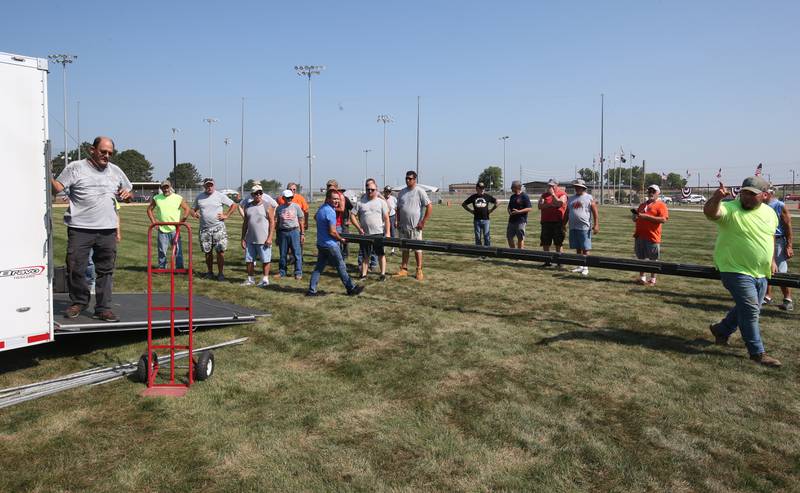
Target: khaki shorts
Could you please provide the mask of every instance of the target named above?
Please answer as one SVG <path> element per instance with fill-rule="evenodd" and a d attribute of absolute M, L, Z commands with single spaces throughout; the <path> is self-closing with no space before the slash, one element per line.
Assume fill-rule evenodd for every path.
<path fill-rule="evenodd" d="M 400 227 L 397 231 L 400 239 L 422 240 L 423 238 L 422 231 L 415 228 L 404 227 Z M 414 250 L 415 252 L 422 250 Z M 408 250 L 407 248 L 403 250 Z"/>

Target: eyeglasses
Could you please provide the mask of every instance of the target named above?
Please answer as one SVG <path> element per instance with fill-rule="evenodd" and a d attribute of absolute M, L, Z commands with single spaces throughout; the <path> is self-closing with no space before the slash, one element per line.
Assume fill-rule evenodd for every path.
<path fill-rule="evenodd" d="M 412 176 L 411 176 L 407 176 L 406 175 L 405 180 L 414 180 L 417 178 Z"/>
<path fill-rule="evenodd" d="M 108 156 L 109 156 L 113 155 L 113 151 L 96 150 L 97 153 L 101 155 Z"/>
<path fill-rule="evenodd" d="M 378 189 L 373 188 L 369 188 L 365 190 L 368 192 L 374 192 Z"/>

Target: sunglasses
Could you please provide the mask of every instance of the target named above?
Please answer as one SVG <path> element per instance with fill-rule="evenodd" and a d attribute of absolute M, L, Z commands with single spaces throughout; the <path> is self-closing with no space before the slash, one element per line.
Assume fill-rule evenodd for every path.
<path fill-rule="evenodd" d="M 417 178 L 412 176 L 411 176 L 407 176 L 406 175 L 405 180 L 414 180 Z"/>
<path fill-rule="evenodd" d="M 369 188 L 365 190 L 368 192 L 374 192 L 378 190 L 374 188 L 373 188 Z"/>
<path fill-rule="evenodd" d="M 257 191 L 252 193 L 254 194 L 252 195 L 261 195 L 264 193 L 261 191 Z"/>

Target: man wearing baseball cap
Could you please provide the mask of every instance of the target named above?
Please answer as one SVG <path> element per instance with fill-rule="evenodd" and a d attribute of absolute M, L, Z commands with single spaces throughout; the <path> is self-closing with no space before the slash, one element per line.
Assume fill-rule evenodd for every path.
<path fill-rule="evenodd" d="M 591 195 L 587 193 L 587 185 L 583 179 L 576 179 L 572 183 L 575 194 L 568 199 L 567 208 L 567 214 L 564 219 L 569 228 L 569 238 L 570 248 L 574 248 L 579 255 L 589 255 L 592 247 L 591 239 L 592 233 L 599 234 L 599 217 L 596 203 Z M 588 266 L 578 266 L 571 270 L 586 277 L 589 273 Z"/>
<path fill-rule="evenodd" d="M 631 209 L 635 225 L 634 238 L 634 252 L 637 259 L 659 261 L 662 226 L 669 218 L 667 205 L 659 199 L 660 193 L 660 187 L 652 183 L 647 190 L 648 199 L 639 205 L 637 209 Z M 656 272 L 652 273 L 648 282 L 645 272 L 640 272 L 637 282 L 643 285 L 648 283 L 652 285 L 656 285 Z"/>
<path fill-rule="evenodd" d="M 729 337 L 739 328 L 751 360 L 768 367 L 781 367 L 780 361 L 767 355 L 760 336 L 759 320 L 760 310 L 766 291 L 768 280 L 777 269 L 774 260 L 774 234 L 778 225 L 777 215 L 769 206 L 763 203 L 767 198 L 769 183 L 761 177 L 751 176 L 744 180 L 737 200 L 722 202 L 729 192 L 722 183 L 705 205 L 703 211 L 707 218 L 718 226 L 718 234 L 714 251 L 714 264 L 719 271 L 723 286 L 732 294 L 735 304 L 721 321 L 709 327 L 716 344 L 727 345 Z"/>
<path fill-rule="evenodd" d="M 200 223 L 199 228 L 199 241 L 201 248 L 205 255 L 207 270 L 206 278 L 214 279 L 213 269 L 214 253 L 216 251 L 218 274 L 215 278 L 219 281 L 224 281 L 224 253 L 227 249 L 228 237 L 226 227 L 224 222 L 238 207 L 230 198 L 215 189 L 215 183 L 213 178 L 204 178 L 203 184 L 204 191 L 197 195 L 193 204 L 193 217 L 198 218 Z M 228 207 L 227 212 L 223 212 L 223 205 Z"/>
<path fill-rule="evenodd" d="M 540 243 L 544 251 L 548 251 L 554 243 L 556 252 L 562 252 L 565 235 L 564 224 L 564 217 L 566 213 L 567 201 L 567 196 L 565 192 L 559 188 L 559 184 L 556 180 L 550 179 L 547 184 L 549 188 L 540 196 L 537 207 L 540 211 L 540 220 L 541 224 Z M 545 268 L 551 266 L 549 261 L 544 264 Z"/>
<path fill-rule="evenodd" d="M 278 278 L 287 276 L 288 254 L 290 247 L 294 253 L 294 275 L 296 280 L 300 280 L 302 276 L 302 246 L 305 241 L 305 225 L 307 221 L 302 206 L 293 202 L 296 195 L 292 189 L 287 188 L 281 195 L 281 201 L 275 212 L 275 218 L 278 224 L 278 240 L 280 256 Z"/>
<path fill-rule="evenodd" d="M 169 180 L 163 180 L 160 186 L 161 193 L 151 199 L 147 212 L 151 224 L 167 222 L 185 222 L 186 218 L 191 215 L 191 211 L 186 201 L 181 195 L 174 193 Z M 181 241 L 176 242 L 176 226 L 159 226 L 157 238 L 158 252 L 158 268 L 163 269 L 167 267 L 167 253 L 176 245 L 175 269 L 184 269 Z"/>

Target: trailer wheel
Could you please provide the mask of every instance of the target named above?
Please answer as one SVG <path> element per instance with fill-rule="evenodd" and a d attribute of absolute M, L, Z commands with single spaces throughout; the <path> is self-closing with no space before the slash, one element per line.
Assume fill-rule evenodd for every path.
<path fill-rule="evenodd" d="M 214 354 L 210 351 L 203 351 L 197 358 L 195 365 L 195 379 L 198 381 L 202 381 L 211 377 L 215 368 Z"/>
<path fill-rule="evenodd" d="M 136 377 L 137 381 L 145 383 L 147 382 L 148 373 L 147 370 L 147 355 L 145 352 L 140 358 L 137 364 Z M 158 368 L 158 359 L 157 355 L 154 351 L 152 354 L 152 371 L 156 371 Z"/>

